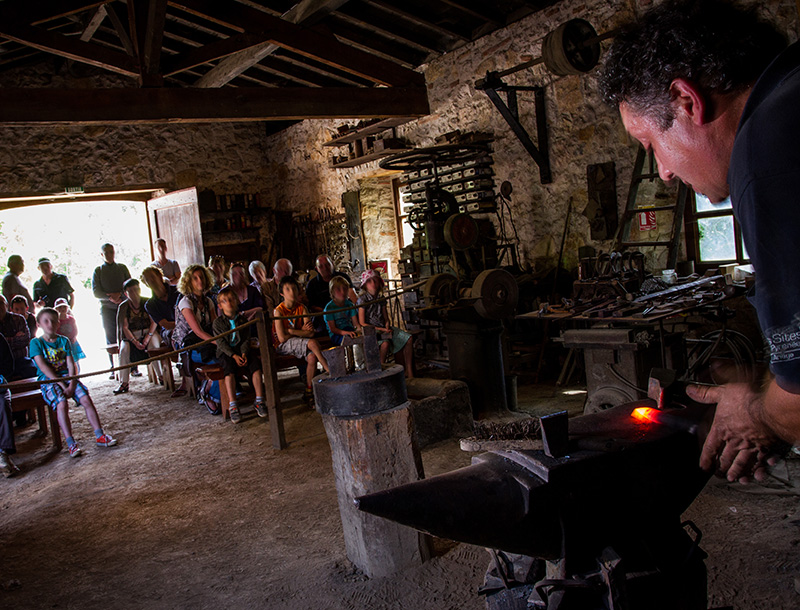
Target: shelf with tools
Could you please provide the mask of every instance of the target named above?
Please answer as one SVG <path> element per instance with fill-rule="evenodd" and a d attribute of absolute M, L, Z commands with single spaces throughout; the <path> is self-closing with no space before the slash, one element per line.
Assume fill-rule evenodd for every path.
<path fill-rule="evenodd" d="M 354 167 L 395 154 L 408 151 L 412 149 L 405 140 L 397 137 L 395 128 L 411 120 L 410 118 L 401 117 L 373 121 L 360 124 L 354 127 L 345 125 L 339 128 L 341 135 L 324 144 L 329 147 L 348 147 L 347 154 L 333 155 L 332 168 L 347 168 Z"/>

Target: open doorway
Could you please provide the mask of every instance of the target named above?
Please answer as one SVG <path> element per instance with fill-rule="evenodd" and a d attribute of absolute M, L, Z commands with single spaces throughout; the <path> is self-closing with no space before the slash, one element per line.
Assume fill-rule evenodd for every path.
<path fill-rule="evenodd" d="M 106 242 L 114 244 L 116 251 L 116 261 L 125 264 L 133 277 L 138 278 L 143 268 L 152 261 L 146 203 L 139 201 L 112 201 L 67 202 L 34 205 L 0 211 L 0 273 L 7 273 L 7 259 L 12 253 L 21 255 L 25 263 L 25 270 L 20 276 L 23 283 L 33 295 L 33 283 L 41 277 L 37 268 L 37 260 L 42 257 L 50 258 L 55 272 L 66 275 L 75 291 L 75 304 L 73 310 L 79 330 L 78 339 L 88 358 L 80 363 L 83 371 L 98 370 L 109 366 L 104 348 L 106 343 L 101 321 L 99 304 L 92 294 L 91 280 L 94 269 L 102 263 L 100 246 Z M 143 296 L 150 297 L 149 290 L 142 284 Z"/>

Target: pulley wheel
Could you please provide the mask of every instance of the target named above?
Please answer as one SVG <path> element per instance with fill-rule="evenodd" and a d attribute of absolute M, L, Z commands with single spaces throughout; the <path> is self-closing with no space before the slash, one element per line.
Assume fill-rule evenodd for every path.
<path fill-rule="evenodd" d="M 593 392 L 587 399 L 584 406 L 584 415 L 598 413 L 611 408 L 636 400 L 637 396 L 634 394 L 613 386 L 607 386 L 599 388 Z"/>
<path fill-rule="evenodd" d="M 599 40 L 595 40 L 598 36 L 594 28 L 588 21 L 581 19 L 573 19 L 562 24 L 546 35 L 542 44 L 542 55 L 546 68 L 552 73 L 558 76 L 574 75 L 589 72 L 598 64 L 601 52 Z"/>
<path fill-rule="evenodd" d="M 445 240 L 452 249 L 461 251 L 470 249 L 475 246 L 479 238 L 479 228 L 472 216 L 466 213 L 461 213 L 450 216 L 444 224 L 444 234 Z"/>
<path fill-rule="evenodd" d="M 451 303 L 458 299 L 458 279 L 454 276 L 447 273 L 439 273 L 429 278 L 423 288 L 423 295 L 427 305 L 443 305 Z"/>
<path fill-rule="evenodd" d="M 502 269 L 490 269 L 480 273 L 473 284 L 471 291 L 472 298 L 477 298 L 474 307 L 478 314 L 487 319 L 503 319 L 513 314 L 518 302 L 518 287 L 515 278 L 508 272 Z"/>

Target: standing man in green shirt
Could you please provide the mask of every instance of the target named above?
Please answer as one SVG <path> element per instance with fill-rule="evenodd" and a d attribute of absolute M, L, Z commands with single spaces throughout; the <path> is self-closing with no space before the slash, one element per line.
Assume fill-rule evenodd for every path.
<path fill-rule="evenodd" d="M 125 265 L 115 262 L 115 250 L 113 245 L 107 242 L 101 246 L 101 252 L 104 262 L 94 270 L 92 281 L 92 288 L 94 296 L 100 301 L 101 309 L 101 316 L 106 338 L 107 344 L 115 344 L 117 340 L 117 327 L 116 322 L 118 306 L 125 299 L 122 287 L 124 282 L 132 276 Z M 109 359 L 113 367 L 113 356 L 109 353 Z M 115 378 L 112 373 L 111 378 Z"/>

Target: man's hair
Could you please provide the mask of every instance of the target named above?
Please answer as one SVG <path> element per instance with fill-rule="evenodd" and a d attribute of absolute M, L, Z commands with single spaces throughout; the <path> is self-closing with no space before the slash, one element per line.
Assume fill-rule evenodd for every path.
<path fill-rule="evenodd" d="M 287 275 L 288 275 L 292 274 L 293 270 L 293 266 L 290 260 L 285 258 L 281 258 L 276 261 L 273 266 L 273 272 L 277 271 L 279 264 L 283 261 L 285 261 L 288 267 L 288 271 Z"/>
<path fill-rule="evenodd" d="M 162 243 L 166 244 L 166 240 L 163 238 L 157 238 L 154 242 L 155 245 Z"/>
<path fill-rule="evenodd" d="M 101 253 L 105 253 L 108 248 L 114 248 L 113 244 L 109 243 L 104 243 L 101 247 L 100 249 Z"/>
<path fill-rule="evenodd" d="M 16 303 L 22 302 L 27 307 L 28 304 L 26 298 L 22 295 L 15 295 L 11 300 L 10 305 L 12 306 Z"/>
<path fill-rule="evenodd" d="M 7 266 L 10 267 L 15 264 L 22 262 L 22 258 L 20 255 L 16 254 L 11 254 L 13 255 L 10 255 L 7 261 Z"/>
<path fill-rule="evenodd" d="M 279 293 L 282 294 L 284 286 L 288 284 L 292 284 L 299 289 L 299 285 L 296 279 L 290 275 L 282 277 L 279 283 Z"/>
<path fill-rule="evenodd" d="M 53 316 L 57 319 L 59 315 L 58 311 L 54 308 L 50 307 L 45 307 L 40 310 L 36 316 L 37 324 L 41 319 L 45 315 L 49 315 Z"/>
<path fill-rule="evenodd" d="M 262 269 L 266 274 L 266 268 L 263 262 L 258 260 L 253 260 L 255 261 L 250 262 L 248 269 L 250 276 L 255 280 L 255 274 L 258 269 Z"/>
<path fill-rule="evenodd" d="M 786 39 L 774 26 L 758 17 L 752 8 L 747 9 L 723 0 L 669 0 L 649 11 L 639 20 L 628 25 L 615 39 L 607 55 L 600 79 L 601 91 L 606 102 L 616 107 L 624 103 L 640 114 L 657 117 L 663 130 L 669 128 L 675 118 L 671 104 L 670 84 L 677 78 L 683 78 L 697 86 L 703 93 L 726 94 L 743 90 L 752 85 L 769 64 L 786 47 Z"/>
<path fill-rule="evenodd" d="M 238 302 L 238 298 L 234 289 L 232 286 L 224 286 L 217 294 L 217 300 L 219 301 L 220 298 L 225 298 L 233 300 L 234 302 Z"/>
<path fill-rule="evenodd" d="M 340 276 L 334 276 L 329 282 L 329 293 L 333 299 L 335 290 L 340 287 L 343 287 L 349 291 L 350 285 L 344 277 Z"/>
<path fill-rule="evenodd" d="M 140 285 L 138 280 L 134 278 L 129 278 L 124 282 L 122 288 L 124 293 L 125 292 L 132 288 Z"/>
<path fill-rule="evenodd" d="M 333 268 L 333 261 L 328 254 L 321 254 L 316 257 L 315 262 L 315 267 L 319 267 L 320 261 L 327 258 Z"/>

